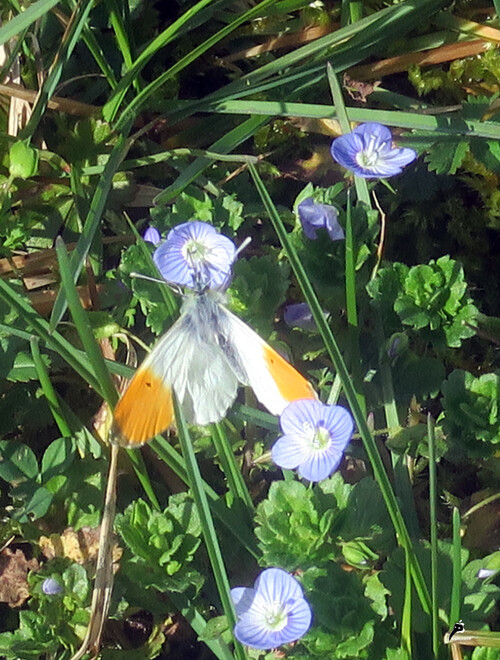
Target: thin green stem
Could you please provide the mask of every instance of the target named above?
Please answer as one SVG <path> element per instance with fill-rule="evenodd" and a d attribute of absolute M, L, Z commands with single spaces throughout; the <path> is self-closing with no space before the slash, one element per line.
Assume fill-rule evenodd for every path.
<path fill-rule="evenodd" d="M 450 628 L 460 620 L 461 604 L 462 597 L 461 590 L 462 577 L 461 536 L 461 521 L 459 509 L 454 506 L 452 514 L 452 530 L 453 528 L 452 553 L 453 566 L 452 575 L 452 585 L 450 602 L 449 623 Z"/>
<path fill-rule="evenodd" d="M 70 264 L 65 245 L 60 235 L 56 240 L 56 252 L 59 264 L 62 286 L 78 333 L 89 361 L 99 381 L 99 391 L 110 405 L 114 405 L 118 399 L 117 392 L 105 363 L 102 353 L 91 326 L 86 312 L 83 307 L 71 273 Z"/>
<path fill-rule="evenodd" d="M 201 475 L 182 410 L 174 394 L 174 411 L 177 427 L 179 440 L 184 458 L 190 487 L 200 518 L 204 540 L 224 613 L 231 628 L 236 624 L 236 618 L 232 601 L 230 595 L 230 587 L 228 578 L 204 487 Z M 235 656 L 240 660 L 245 660 L 246 655 L 243 648 L 239 642 L 235 641 Z"/>
<path fill-rule="evenodd" d="M 437 486 L 436 463 L 436 452 L 434 427 L 431 416 L 428 415 L 427 423 L 428 435 L 429 457 L 429 498 L 430 520 L 431 567 L 431 587 L 432 609 L 431 613 L 432 629 L 432 644 L 434 660 L 437 660 L 439 653 L 439 623 L 438 600 L 438 544 L 437 521 Z"/>
<path fill-rule="evenodd" d="M 234 453 L 228 439 L 222 424 L 212 424 L 212 438 L 225 476 L 228 484 L 229 491 L 234 501 L 243 514 L 248 516 L 250 524 L 251 515 L 254 509 L 253 503 L 249 492 L 235 458 Z"/>
<path fill-rule="evenodd" d="M 63 437 L 71 437 L 72 433 L 70 425 L 67 420 L 61 407 L 60 402 L 50 380 L 47 369 L 40 352 L 38 337 L 31 337 L 30 342 L 31 350 L 34 363 L 42 390 L 46 399 L 55 421 Z"/>

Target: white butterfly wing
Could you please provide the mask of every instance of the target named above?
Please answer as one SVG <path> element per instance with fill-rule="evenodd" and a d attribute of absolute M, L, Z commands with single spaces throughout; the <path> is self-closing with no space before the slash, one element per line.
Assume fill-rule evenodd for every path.
<path fill-rule="evenodd" d="M 245 323 L 225 308 L 220 306 L 225 318 L 225 323 L 231 351 L 237 358 L 238 367 L 244 371 L 244 381 L 240 376 L 240 381 L 251 386 L 257 398 L 272 414 L 280 415 L 288 403 L 295 400 L 317 398 L 316 394 L 308 381 L 252 329 Z"/>
<path fill-rule="evenodd" d="M 125 392 L 118 403 L 114 413 L 115 435 L 117 442 L 125 446 L 135 446 L 143 444 L 159 433 L 174 425 L 172 390 L 174 390 L 188 423 L 204 425 L 221 420 L 236 397 L 238 382 L 234 369 L 229 363 L 224 351 L 218 342 L 216 328 L 207 323 L 200 327 L 196 299 L 190 307 L 159 341 L 136 372 Z"/>

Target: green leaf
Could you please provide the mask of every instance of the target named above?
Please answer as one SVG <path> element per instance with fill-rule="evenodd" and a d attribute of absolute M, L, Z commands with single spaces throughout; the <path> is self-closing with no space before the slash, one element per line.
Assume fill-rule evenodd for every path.
<path fill-rule="evenodd" d="M 0 441 L 0 477 L 6 481 L 15 484 L 36 478 L 38 474 L 38 463 L 34 452 L 27 446 L 16 441 Z"/>
<path fill-rule="evenodd" d="M 10 162 L 9 171 L 11 176 L 16 178 L 27 179 L 37 174 L 38 164 L 38 152 L 28 144 L 18 139 L 11 147 L 9 153 Z"/>
<path fill-rule="evenodd" d="M 497 140 L 488 140 L 472 139 L 470 146 L 472 155 L 484 165 L 485 165 L 488 170 L 497 174 L 500 174 L 500 146 Z"/>
<path fill-rule="evenodd" d="M 486 646 L 480 647 L 481 646 L 474 648 L 471 658 L 471 660 L 500 660 L 500 651 L 498 648 L 484 647 Z"/>
<path fill-rule="evenodd" d="M 22 523 L 26 523 L 30 521 L 36 520 L 45 516 L 49 509 L 53 499 L 52 493 L 44 487 L 33 481 L 26 481 L 10 491 L 10 495 L 14 500 L 19 499 L 23 501 L 23 508 L 16 510 L 15 517 Z"/>
<path fill-rule="evenodd" d="M 53 476 L 58 476 L 65 472 L 66 468 L 72 463 L 75 457 L 75 441 L 73 438 L 63 437 L 52 442 L 47 448 L 42 458 L 42 467 L 41 465 L 42 480 L 45 482 L 49 481 Z"/>
<path fill-rule="evenodd" d="M 291 571 L 308 567 L 335 557 L 337 551 L 330 533 L 340 513 L 334 498 L 330 496 L 326 506 L 327 498 L 319 491 L 318 496 L 298 481 L 273 482 L 269 491 L 268 498 L 259 504 L 255 518 L 257 526 L 255 533 L 259 540 L 263 555 L 263 560 L 266 565 L 277 565 Z"/>
<path fill-rule="evenodd" d="M 303 575 L 301 580 L 314 613 L 314 627 L 302 642 L 314 656 L 320 655 L 330 658 L 352 658 L 367 657 L 366 652 L 373 639 L 374 625 L 378 618 L 365 597 L 363 584 L 358 574 L 345 572 L 336 564 L 330 563 L 321 568 L 310 568 Z"/>
<path fill-rule="evenodd" d="M 71 599 L 76 598 L 81 604 L 85 603 L 90 592 L 90 584 L 87 572 L 83 566 L 74 562 L 62 573 L 62 579 L 66 594 L 69 594 L 64 597 L 64 601 L 71 605 Z"/>
<path fill-rule="evenodd" d="M 404 325 L 410 326 L 419 331 L 425 330 L 423 337 L 434 343 L 437 348 L 459 347 L 464 339 L 474 335 L 474 331 L 469 325 L 473 325 L 478 312 L 467 293 L 467 285 L 464 278 L 463 269 L 459 263 L 448 256 L 444 256 L 427 264 L 415 266 L 409 269 L 403 265 L 395 263 L 390 267 L 381 270 L 367 288 L 370 295 L 377 303 L 385 319 L 385 313 L 392 301 L 394 310 Z M 392 333 L 400 330 L 394 324 L 394 319 L 389 310 L 387 330 Z"/>
<path fill-rule="evenodd" d="M 395 541 L 386 506 L 379 487 L 373 479 L 366 477 L 356 484 L 351 491 L 339 533 L 344 541 L 365 540 L 371 540 L 370 545 L 386 552 L 394 546 Z"/>
<path fill-rule="evenodd" d="M 22 11 L 11 20 L 3 24 L 0 30 L 0 46 L 9 41 L 28 27 L 38 19 L 42 17 L 47 13 L 57 4 L 58 0 L 38 0 Z"/>
<path fill-rule="evenodd" d="M 454 370 L 442 386 L 443 396 L 443 408 L 442 419 L 443 429 L 454 446 L 466 452 L 469 456 L 488 457 L 493 453 L 500 442 L 500 372 L 489 373 L 476 378 L 471 373 L 461 370 Z"/>
<path fill-rule="evenodd" d="M 456 141 L 456 137 L 443 136 L 429 148 L 429 152 L 425 157 L 425 161 L 428 165 L 428 169 L 439 174 L 455 174 L 462 163 L 469 149 L 469 144 L 467 140 Z"/>

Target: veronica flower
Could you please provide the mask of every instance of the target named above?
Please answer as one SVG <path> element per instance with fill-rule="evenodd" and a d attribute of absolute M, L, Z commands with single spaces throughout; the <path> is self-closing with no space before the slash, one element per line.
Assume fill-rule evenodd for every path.
<path fill-rule="evenodd" d="M 315 202 L 313 198 L 307 198 L 298 205 L 298 214 L 304 232 L 307 238 L 314 240 L 317 238 L 317 231 L 320 229 L 326 229 L 332 241 L 341 240 L 345 237 L 344 232 L 338 221 L 338 214 L 337 209 L 333 206 Z"/>
<path fill-rule="evenodd" d="M 194 289 L 199 290 L 207 288 L 220 288 L 228 284 L 230 278 L 232 265 L 236 255 L 236 247 L 230 239 L 218 233 L 212 225 L 199 221 L 193 221 L 178 225 L 170 231 L 165 241 L 155 251 L 153 258 L 163 278 L 169 282 Z"/>
<path fill-rule="evenodd" d="M 413 149 L 407 148 L 392 148 L 392 135 L 390 129 L 378 123 L 371 122 L 359 125 L 350 133 L 334 139 L 331 146 L 331 152 L 333 159 L 358 176 L 364 178 L 386 178 L 400 173 L 404 167 L 416 159 L 417 155 Z"/>
<path fill-rule="evenodd" d="M 231 589 L 231 597 L 234 603 L 238 620 L 234 629 L 234 635 L 241 643 L 262 650 L 271 649 L 286 643 L 295 641 L 304 635 L 310 627 L 312 616 L 311 608 L 304 597 L 302 588 L 296 579 L 280 568 L 270 568 L 263 571 L 255 582 L 254 588 L 239 587 Z"/>
<path fill-rule="evenodd" d="M 63 592 L 63 588 L 55 578 L 49 577 L 51 578 L 46 578 L 42 584 L 42 590 L 45 595 L 54 596 L 61 594 Z"/>
<path fill-rule="evenodd" d="M 160 234 L 156 228 L 152 227 L 148 227 L 143 236 L 143 240 L 147 242 L 149 242 L 155 245 L 159 244 L 161 242 L 161 238 Z"/>
<path fill-rule="evenodd" d="M 304 330 L 313 331 L 318 330 L 310 308 L 308 304 L 304 302 L 300 303 L 294 303 L 287 306 L 284 311 L 284 322 L 291 328 L 297 327 Z"/>
<path fill-rule="evenodd" d="M 345 449 L 352 435 L 354 424 L 351 414 L 343 407 L 336 405 L 326 405 L 316 400 L 301 399 L 294 401 L 287 405 L 280 417 L 280 424 L 283 434 L 272 447 L 272 460 L 281 467 L 287 469 L 298 468 L 299 476 L 315 482 L 325 479 L 338 467 Z"/>

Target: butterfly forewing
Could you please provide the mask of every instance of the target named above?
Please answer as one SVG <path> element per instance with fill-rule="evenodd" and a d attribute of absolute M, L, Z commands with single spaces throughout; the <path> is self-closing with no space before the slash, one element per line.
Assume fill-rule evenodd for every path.
<path fill-rule="evenodd" d="M 252 387 L 258 400 L 273 414 L 280 415 L 288 403 L 295 400 L 317 398 L 316 394 L 308 381 L 291 365 L 245 323 L 221 305 L 221 312 L 225 317 L 228 328 L 232 352 L 238 356 L 238 361 L 244 368 L 246 383 Z"/>

